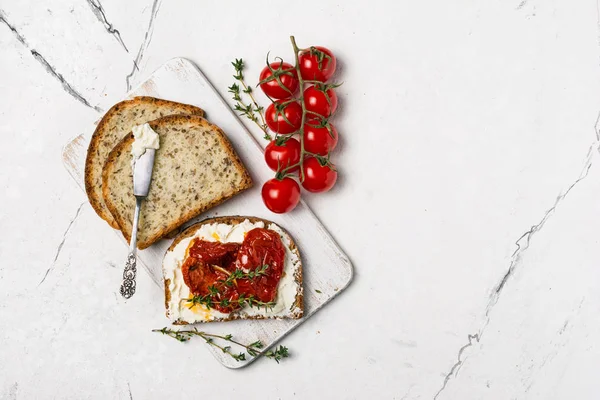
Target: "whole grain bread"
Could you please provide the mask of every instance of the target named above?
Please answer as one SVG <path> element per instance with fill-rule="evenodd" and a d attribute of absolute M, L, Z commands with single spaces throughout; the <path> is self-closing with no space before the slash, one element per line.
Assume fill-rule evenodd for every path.
<path fill-rule="evenodd" d="M 118 142 L 131 132 L 133 127 L 167 115 L 179 115 L 186 114 L 203 116 L 205 111 L 195 106 L 149 97 L 137 97 L 133 99 L 120 102 L 113 106 L 104 116 L 99 123 L 92 137 L 88 149 L 85 166 L 85 187 L 88 198 L 93 208 L 99 216 L 108 222 L 113 228 L 118 229 L 119 227 L 104 203 L 102 193 L 102 170 L 110 152 Z"/>
<path fill-rule="evenodd" d="M 150 126 L 159 134 L 160 147 L 156 152 L 152 180 L 147 198 L 142 202 L 138 231 L 138 249 L 144 249 L 209 208 L 221 203 L 242 191 L 252 186 L 252 180 L 222 130 L 199 116 L 181 115 L 164 117 L 150 122 Z M 102 173 L 102 188 L 104 201 L 127 241 L 130 241 L 135 202 L 132 186 L 131 147 L 135 137 L 131 134 L 121 140 L 110 153 Z"/>
<path fill-rule="evenodd" d="M 263 222 L 266 228 L 272 224 L 277 226 L 283 233 L 286 237 L 289 243 L 286 247 L 297 257 L 298 261 L 297 268 L 293 271 L 296 288 L 294 307 L 294 311 L 289 314 L 285 318 L 297 319 L 302 318 L 304 312 L 303 289 L 303 277 L 302 264 L 299 250 L 290 234 L 279 226 L 270 221 L 256 217 L 240 216 L 225 216 L 219 217 L 209 218 L 194 224 L 185 229 L 173 242 L 167 250 L 165 257 L 169 252 L 173 251 L 180 242 L 193 236 L 203 225 L 218 224 L 222 224 L 237 225 L 248 219 L 252 223 Z M 242 319 L 281 319 L 281 317 L 268 317 L 259 315 L 253 316 L 240 315 L 234 312 L 228 315 L 228 317 L 215 319 L 211 321 L 195 321 L 198 322 L 211 322 L 228 321 Z M 171 300 L 170 281 L 165 275 L 164 279 L 165 301 L 165 307 L 167 310 L 167 317 L 169 317 L 169 301 Z M 186 325 L 190 323 L 182 320 L 172 321 L 174 325 Z M 164 260 L 163 262 L 163 274 L 164 272 Z"/>

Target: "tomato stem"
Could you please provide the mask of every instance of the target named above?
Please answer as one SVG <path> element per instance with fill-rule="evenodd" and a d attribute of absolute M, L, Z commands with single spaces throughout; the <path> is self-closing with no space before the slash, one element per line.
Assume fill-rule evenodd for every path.
<path fill-rule="evenodd" d="M 301 74 L 299 62 L 299 52 L 302 50 L 298 48 L 293 34 L 290 38 L 294 52 L 295 60 L 295 70 L 296 68 L 299 84 L 299 97 L 298 99 L 301 105 L 302 111 L 301 121 L 301 125 L 298 131 L 301 151 L 300 154 L 300 158 L 299 162 L 295 165 L 290 167 L 294 167 L 298 166 L 300 171 L 300 181 L 303 182 L 305 177 L 304 174 L 303 163 L 305 154 L 307 154 L 304 147 L 304 126 L 307 112 L 303 94 L 304 92 L 304 81 Z M 290 170 L 289 166 L 286 170 Z"/>
<path fill-rule="evenodd" d="M 294 36 L 290 36 L 291 43 L 293 48 L 295 59 L 295 67 L 299 83 L 299 93 L 297 97 L 286 100 L 280 103 L 281 108 L 290 103 L 296 101 L 300 103 L 302 111 L 301 118 L 301 124 L 298 130 L 287 134 L 276 134 L 275 139 L 282 137 L 285 142 L 296 134 L 299 134 L 300 150 L 300 158 L 299 162 L 288 166 L 278 171 L 276 175 L 282 179 L 288 175 L 294 168 L 299 168 L 300 172 L 300 182 L 303 182 L 305 178 L 303 166 L 305 156 L 309 156 L 319 158 L 319 155 L 305 150 L 304 137 L 304 130 L 305 124 L 311 125 L 306 122 L 308 114 L 314 115 L 322 121 L 323 126 L 327 126 L 328 119 L 317 113 L 306 109 L 304 98 L 304 86 L 306 83 L 317 84 L 322 84 L 324 83 L 316 80 L 303 80 L 300 70 L 299 53 L 311 49 L 302 49 L 297 46 Z M 282 109 L 281 113 L 288 123 L 290 123 L 285 116 Z"/>

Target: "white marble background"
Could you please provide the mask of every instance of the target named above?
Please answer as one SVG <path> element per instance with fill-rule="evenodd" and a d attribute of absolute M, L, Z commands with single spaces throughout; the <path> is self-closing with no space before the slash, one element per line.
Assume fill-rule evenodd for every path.
<path fill-rule="evenodd" d="M 106 0 L 0 0 L 0 319 L 0 399 L 153 399 L 173 397 L 284 399 L 600 399 L 600 318 L 600 168 L 596 122 L 600 108 L 600 85 L 598 3 L 594 0 L 411 1 L 325 2 Z M 280 365 L 264 359 L 241 371 L 226 370 L 198 343 L 181 344 L 149 331 L 165 325 L 160 289 L 142 274 L 137 295 L 127 303 L 117 295 L 124 245 L 96 216 L 61 164 L 61 147 L 93 122 L 130 88 L 171 57 L 184 56 L 196 62 L 225 97 L 231 81 L 230 60 L 242 56 L 248 63 L 248 77 L 257 77 L 267 51 L 290 59 L 289 34 L 294 34 L 301 45 L 324 44 L 340 58 L 342 111 L 336 123 L 343 139 L 335 159 L 342 176 L 333 193 L 307 197 L 310 205 L 352 259 L 357 275 L 350 289 L 284 340 L 294 356 Z"/>

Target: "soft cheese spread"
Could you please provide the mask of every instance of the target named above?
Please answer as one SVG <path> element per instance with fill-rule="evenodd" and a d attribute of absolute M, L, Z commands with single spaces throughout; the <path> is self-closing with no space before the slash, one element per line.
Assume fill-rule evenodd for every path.
<path fill-rule="evenodd" d="M 152 129 L 148 123 L 144 123 L 146 124 L 136 126 L 131 129 L 135 139 L 132 145 L 131 152 L 134 161 L 141 157 L 145 153 L 147 149 L 159 149 L 160 146 L 158 134 Z"/>

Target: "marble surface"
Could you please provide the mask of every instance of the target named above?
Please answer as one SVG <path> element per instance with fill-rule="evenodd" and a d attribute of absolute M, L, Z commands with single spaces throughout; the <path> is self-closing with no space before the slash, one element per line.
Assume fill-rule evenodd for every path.
<path fill-rule="evenodd" d="M 600 388 L 598 379 L 600 320 L 600 169 L 597 121 L 600 108 L 600 59 L 598 5 L 594 0 L 421 1 L 323 2 L 311 0 L 289 6 L 279 2 L 108 0 L 18 1 L 0 0 L 0 188 L 0 360 L 0 399 L 147 399 L 189 396 L 270 399 L 597 399 Z M 126 91 L 167 60 L 178 55 L 195 61 L 224 96 L 232 80 L 229 62 L 238 56 L 248 61 L 247 77 L 257 77 L 267 51 L 290 59 L 289 34 L 302 45 L 321 44 L 334 50 L 340 61 L 340 113 L 336 120 L 342 143 L 334 158 L 341 174 L 338 186 L 329 194 L 305 198 L 349 256 L 357 271 L 350 289 L 283 340 L 294 356 L 279 365 L 264 359 L 241 371 L 222 368 L 200 344 L 181 344 L 149 331 L 165 325 L 160 289 L 141 273 L 136 296 L 126 303 L 117 293 L 124 250 L 121 240 L 98 219 L 61 164 L 61 146 L 91 124 Z"/>

